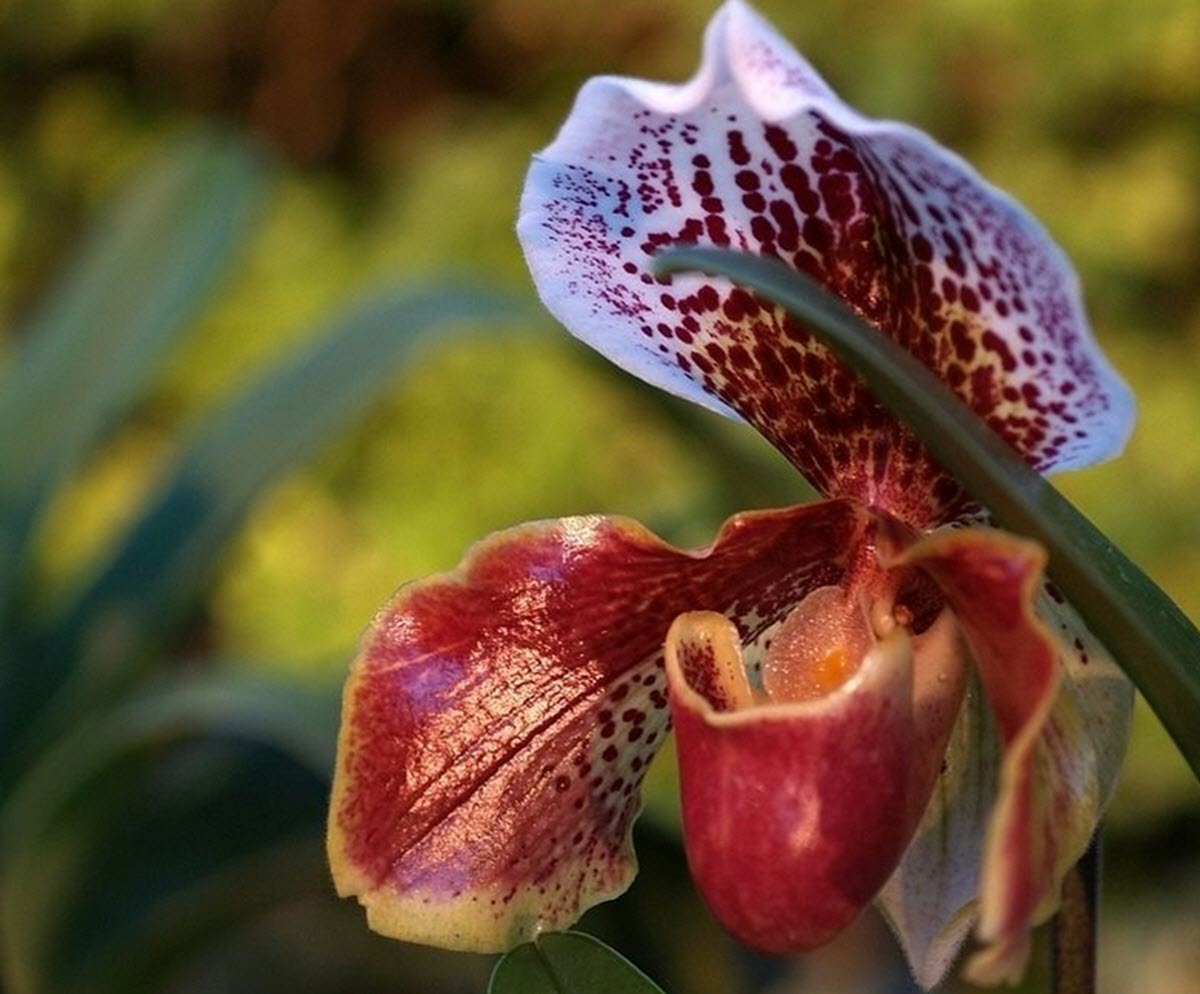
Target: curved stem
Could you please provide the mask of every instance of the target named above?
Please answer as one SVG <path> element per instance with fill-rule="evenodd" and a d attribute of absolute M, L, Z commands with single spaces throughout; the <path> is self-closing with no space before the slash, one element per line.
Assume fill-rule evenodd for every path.
<path fill-rule="evenodd" d="M 1052 938 L 1051 989 L 1054 994 L 1096 994 L 1096 967 L 1098 899 L 1101 853 L 1099 827 L 1085 853 L 1064 879 L 1061 909 L 1052 921 Z"/>
<path fill-rule="evenodd" d="M 998 527 L 1036 539 L 1049 552 L 1049 575 L 1100 640 L 1126 670 L 1171 735 L 1199 779 L 1200 770 L 1200 632 L 1183 611 L 1089 521 L 1036 472 L 923 363 L 808 276 L 776 260 L 713 248 L 688 247 L 665 250 L 655 264 L 659 274 L 698 272 L 722 275 L 783 306 L 860 376 L 876 397 L 921 439 L 939 464 L 991 513 Z"/>

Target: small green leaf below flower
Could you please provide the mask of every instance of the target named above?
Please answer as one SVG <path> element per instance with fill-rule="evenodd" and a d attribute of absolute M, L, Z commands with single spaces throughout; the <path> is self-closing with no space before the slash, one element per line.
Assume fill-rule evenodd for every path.
<path fill-rule="evenodd" d="M 534 942 L 518 946 L 499 960 L 490 980 L 488 994 L 663 994 L 662 990 L 626 959 L 596 938 L 580 932 L 547 933 Z"/>

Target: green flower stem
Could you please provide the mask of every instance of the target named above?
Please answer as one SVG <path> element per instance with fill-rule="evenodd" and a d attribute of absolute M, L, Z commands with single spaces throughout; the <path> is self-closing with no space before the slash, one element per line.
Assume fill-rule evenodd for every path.
<path fill-rule="evenodd" d="M 1200 633 L 1168 596 L 942 383 L 928 368 L 814 281 L 774 260 L 722 250 L 692 247 L 666 250 L 658 257 L 658 269 L 662 274 L 699 272 L 726 277 L 783 306 L 859 374 L 882 403 L 917 434 L 937 460 L 990 512 L 1001 527 L 1038 540 L 1049 553 L 1049 575 L 1134 681 L 1200 779 Z"/>

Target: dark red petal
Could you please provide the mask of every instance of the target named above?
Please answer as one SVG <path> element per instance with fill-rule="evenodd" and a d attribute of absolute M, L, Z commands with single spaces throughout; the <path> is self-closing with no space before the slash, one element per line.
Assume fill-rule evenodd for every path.
<path fill-rule="evenodd" d="M 867 512 L 848 501 L 742 515 L 729 520 L 711 548 L 694 553 L 673 549 L 632 521 L 591 517 L 527 525 L 494 536 L 479 545 L 455 572 L 404 587 L 375 620 L 347 683 L 329 832 L 330 859 L 340 893 L 359 895 L 373 928 L 396 937 L 456 948 L 498 950 L 571 922 L 589 906 L 623 891 L 636 869 L 629 839 L 646 765 L 667 730 L 666 691 L 660 657 L 670 621 L 687 609 L 715 610 L 737 621 L 747 642 L 758 640 L 810 589 L 842 580 L 867 528 Z"/>
<path fill-rule="evenodd" d="M 1074 273 L 1061 252 L 1038 223 L 956 156 L 913 128 L 864 118 L 837 98 L 807 62 L 747 7 L 734 1 L 723 6 L 709 26 L 702 69 L 687 85 L 672 86 L 606 77 L 588 82 L 557 139 L 535 159 L 527 180 L 518 230 L 543 301 L 570 331 L 637 376 L 726 414 L 736 413 L 760 429 L 825 494 L 854 496 L 921 527 L 953 517 L 969 504 L 958 485 L 940 472 L 908 429 L 892 419 L 826 349 L 784 313 L 724 281 L 693 277 L 659 281 L 650 274 L 651 258 L 664 245 L 683 242 L 723 246 L 774 256 L 817 279 L 924 361 L 1037 468 L 1044 471 L 1082 466 L 1119 452 L 1133 422 L 1132 399 L 1091 338 Z"/>
<path fill-rule="evenodd" d="M 693 876 L 714 914 L 741 941 L 768 952 L 789 953 L 818 946 L 848 924 L 876 894 L 898 862 L 928 796 L 961 693 L 962 661 L 956 651 L 941 651 L 955 642 L 954 623 L 948 612 L 920 639 L 925 645 L 916 667 L 926 670 L 925 690 L 938 689 L 940 707 L 913 682 L 913 638 L 899 628 L 871 649 L 852 678 L 824 697 L 784 703 L 768 702 L 732 709 L 723 695 L 714 700 L 709 688 L 727 683 L 721 674 L 742 672 L 743 663 L 736 630 L 720 615 L 701 612 L 680 616 L 667 638 L 666 661 L 679 758 L 685 839 Z"/>
<path fill-rule="evenodd" d="M 985 855 L 985 838 L 998 789 L 1003 747 L 981 693 L 969 692 L 947 749 L 944 769 L 912 843 L 879 900 L 901 943 L 916 978 L 926 990 L 939 984 L 976 919 Z M 1128 680 L 1062 597 L 1043 587 L 1035 603 L 1037 614 L 1055 635 L 1063 676 L 1055 703 L 1039 738 L 1037 766 L 1047 806 L 1061 815 L 1054 823 L 1056 862 L 1052 877 L 1057 882 L 1081 856 L 1093 834 L 1113 788 L 1128 737 L 1133 693 Z M 986 957 L 973 965 L 976 975 L 985 980 L 1000 976 Z M 993 857 L 990 872 L 1003 873 L 1003 863 Z M 1003 893 L 1003 887 L 992 886 L 989 893 Z"/>
<path fill-rule="evenodd" d="M 1048 917 L 1058 904 L 1065 849 L 1074 844 L 1080 823 L 1093 823 L 1097 812 L 1093 784 L 1095 762 L 1079 710 L 1066 697 L 1051 721 L 1061 677 L 1058 645 L 1034 611 L 1046 553 L 1034 543 L 985 528 L 943 531 L 916 542 L 899 557 L 900 562 L 921 566 L 933 576 L 953 609 L 974 657 L 1004 745 L 998 798 L 991 815 L 985 847 L 978 936 L 986 947 L 969 966 L 974 980 L 990 983 L 1020 978 L 1028 958 L 1031 928 Z"/>

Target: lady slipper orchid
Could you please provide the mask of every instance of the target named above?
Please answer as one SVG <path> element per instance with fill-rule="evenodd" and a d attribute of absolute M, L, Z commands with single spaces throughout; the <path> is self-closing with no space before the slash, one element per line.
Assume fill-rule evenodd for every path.
<path fill-rule="evenodd" d="M 968 969 L 979 982 L 1014 978 L 1025 968 L 1031 928 L 1054 912 L 1063 875 L 1084 850 L 1111 790 L 1127 734 L 1132 692 L 1121 674 L 1042 575 L 1045 555 L 1034 543 L 984 527 L 973 503 L 847 369 L 787 313 L 718 278 L 653 276 L 654 252 L 678 241 L 723 246 L 774 256 L 810 274 L 922 359 L 1039 471 L 1077 467 L 1117 453 L 1132 426 L 1132 399 L 1092 341 L 1071 267 L 1037 222 L 955 156 L 906 125 L 869 120 L 845 105 L 798 53 L 743 3 L 732 0 L 710 22 L 700 72 L 684 86 L 606 77 L 589 81 L 557 138 L 531 165 L 518 230 L 543 301 L 573 333 L 639 378 L 757 427 L 828 499 L 813 505 L 735 515 L 707 549 L 678 551 L 630 520 L 587 516 L 523 525 L 483 540 L 454 572 L 405 586 L 375 619 L 348 679 L 328 834 L 338 891 L 361 900 L 376 931 L 451 948 L 494 952 L 571 923 L 589 906 L 623 892 L 636 870 L 630 835 L 647 766 L 673 722 L 677 738 L 686 849 L 697 885 L 716 916 L 745 943 L 774 953 L 808 949 L 834 936 L 874 899 L 882 906 L 923 986 L 938 983 L 974 922 L 980 947 Z"/>

